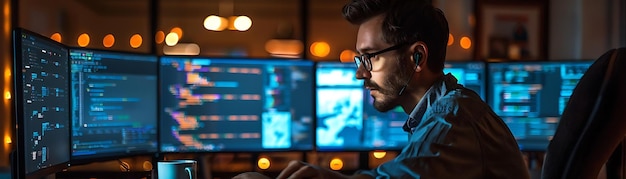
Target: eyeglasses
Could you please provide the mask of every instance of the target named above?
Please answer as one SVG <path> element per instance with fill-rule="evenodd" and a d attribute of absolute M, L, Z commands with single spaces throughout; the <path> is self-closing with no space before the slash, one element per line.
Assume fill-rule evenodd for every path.
<path fill-rule="evenodd" d="M 366 53 L 359 55 L 355 56 L 354 59 L 357 69 L 363 65 L 366 70 L 371 71 L 372 71 L 372 64 L 370 58 L 374 57 L 377 55 L 390 51 L 398 49 L 404 45 L 405 44 L 398 44 L 393 46 L 392 46 L 382 50 L 372 53 Z"/>

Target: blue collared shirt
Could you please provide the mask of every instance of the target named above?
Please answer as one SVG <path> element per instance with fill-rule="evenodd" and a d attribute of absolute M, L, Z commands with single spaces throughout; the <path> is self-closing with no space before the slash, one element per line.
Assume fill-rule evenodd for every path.
<path fill-rule="evenodd" d="M 513 136 L 507 126 L 477 94 L 457 83 L 457 79 L 450 74 L 446 74 L 429 89 L 410 114 L 403 128 L 409 133 L 409 143 L 395 159 L 389 161 L 370 171 L 363 171 L 358 173 L 370 175 L 377 178 L 526 178 L 530 178 L 523 157 Z"/>

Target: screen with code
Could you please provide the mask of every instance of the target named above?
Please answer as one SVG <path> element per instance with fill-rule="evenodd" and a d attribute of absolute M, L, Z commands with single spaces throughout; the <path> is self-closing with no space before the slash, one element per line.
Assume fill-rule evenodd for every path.
<path fill-rule="evenodd" d="M 71 83 L 72 89 L 72 159 L 89 159 L 157 152 L 157 129 L 158 115 L 157 84 L 158 64 L 156 55 L 138 54 L 125 52 L 107 51 L 88 49 L 70 49 L 72 79 Z"/>
<path fill-rule="evenodd" d="M 508 126 L 517 140 L 521 150 L 530 151 L 545 151 L 551 139 L 555 132 L 562 113 L 566 106 L 571 95 L 579 80 L 593 62 L 594 61 L 544 61 L 540 62 L 512 62 L 492 63 L 488 64 L 489 68 L 489 81 L 488 79 L 489 94 L 488 103 L 493 109 L 504 121 Z"/>
<path fill-rule="evenodd" d="M 313 150 L 313 115 L 314 105 L 312 93 L 313 89 L 313 61 L 266 59 L 225 59 L 203 58 L 169 57 L 161 57 L 160 77 L 161 81 L 161 152 L 209 152 L 232 151 L 280 151 Z"/>

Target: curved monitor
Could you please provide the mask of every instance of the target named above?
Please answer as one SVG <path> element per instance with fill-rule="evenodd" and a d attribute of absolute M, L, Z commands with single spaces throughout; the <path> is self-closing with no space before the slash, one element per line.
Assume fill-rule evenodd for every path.
<path fill-rule="evenodd" d="M 160 132 L 160 151 L 165 152 L 200 152 L 279 151 L 312 150 L 313 146 L 313 79 L 313 62 L 296 60 L 262 59 L 219 59 L 209 58 L 169 57 L 161 57 L 160 76 L 161 85 Z"/>
<path fill-rule="evenodd" d="M 521 150 L 528 151 L 545 151 L 551 139 L 554 134 L 562 113 L 575 87 L 582 76 L 594 61 L 537 61 L 535 62 L 512 62 L 488 63 L 488 70 L 489 75 L 488 84 L 488 103 L 492 108 L 504 121 L 512 132 L 518 143 Z"/>
<path fill-rule="evenodd" d="M 70 102 L 69 65 L 68 48 L 59 43 L 41 35 L 22 29 L 15 29 L 14 34 L 14 46 L 15 98 L 17 137 L 17 178 L 37 178 L 57 172 L 65 168 L 70 160 Z"/>
<path fill-rule="evenodd" d="M 157 152 L 157 129 L 158 87 L 157 83 L 158 65 L 156 55 L 141 54 L 126 52 L 96 50 L 92 49 L 70 48 L 72 101 L 72 143 L 71 147 L 73 164 L 81 161 L 92 162 L 96 159 L 101 159 Z"/>

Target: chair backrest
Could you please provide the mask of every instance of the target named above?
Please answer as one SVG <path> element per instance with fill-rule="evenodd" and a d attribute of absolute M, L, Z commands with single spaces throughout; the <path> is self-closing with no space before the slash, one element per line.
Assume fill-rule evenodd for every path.
<path fill-rule="evenodd" d="M 626 47 L 608 51 L 595 61 L 585 73 L 574 90 L 564 111 L 554 136 L 548 148 L 542 170 L 542 178 L 550 179 L 563 178 L 596 178 L 603 165 L 607 161 L 626 133 Z"/>

